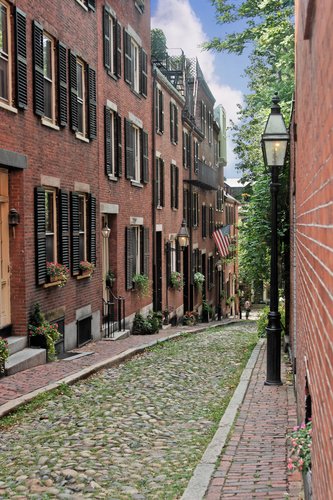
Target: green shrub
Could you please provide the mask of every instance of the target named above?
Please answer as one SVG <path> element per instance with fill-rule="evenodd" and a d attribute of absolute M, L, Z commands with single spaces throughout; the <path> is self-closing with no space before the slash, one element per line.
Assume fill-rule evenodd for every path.
<path fill-rule="evenodd" d="M 150 311 L 146 318 L 140 313 L 136 313 L 133 324 L 132 334 L 137 335 L 148 335 L 153 334 L 158 332 L 162 325 L 162 317 L 163 317 L 161 312 L 154 312 Z"/>
<path fill-rule="evenodd" d="M 257 328 L 258 336 L 259 338 L 267 336 L 266 335 L 266 328 L 268 325 L 268 314 L 270 310 L 269 306 L 265 306 L 262 310 L 258 320 L 257 323 Z M 280 304 L 279 309 L 279 311 L 281 315 L 281 321 L 282 333 L 284 332 L 285 324 L 285 309 L 284 304 Z"/>

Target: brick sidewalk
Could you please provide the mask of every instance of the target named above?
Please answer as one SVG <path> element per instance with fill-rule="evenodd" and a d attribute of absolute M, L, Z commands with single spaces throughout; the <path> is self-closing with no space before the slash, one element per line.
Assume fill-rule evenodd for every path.
<path fill-rule="evenodd" d="M 282 379 L 284 383 L 282 386 L 264 386 L 266 366 L 266 342 L 262 348 L 252 374 L 249 386 L 242 404 L 230 438 L 217 468 L 212 478 L 205 497 L 206 500 L 216 500 L 234 498 L 240 500 L 261 499 L 297 500 L 301 490 L 301 478 L 300 473 L 288 474 L 286 469 L 287 459 L 286 434 L 296 425 L 296 406 L 293 386 L 286 381 L 286 367 L 282 359 Z"/>

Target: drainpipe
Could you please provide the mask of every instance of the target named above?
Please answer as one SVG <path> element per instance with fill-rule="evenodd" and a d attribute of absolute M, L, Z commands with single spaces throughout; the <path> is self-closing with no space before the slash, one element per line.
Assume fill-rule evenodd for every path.
<path fill-rule="evenodd" d="M 152 235 L 153 257 L 153 308 L 156 312 L 157 306 L 157 277 L 156 254 L 156 193 L 155 182 L 156 184 L 155 169 L 156 150 L 155 123 L 155 104 L 156 82 L 156 75 L 157 73 L 155 65 L 153 65 L 153 88 L 152 111 L 152 176 Z"/>

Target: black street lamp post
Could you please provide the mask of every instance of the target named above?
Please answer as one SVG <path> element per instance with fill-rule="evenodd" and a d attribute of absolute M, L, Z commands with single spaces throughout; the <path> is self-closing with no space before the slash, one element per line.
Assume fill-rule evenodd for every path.
<path fill-rule="evenodd" d="M 270 186 L 271 196 L 271 265 L 270 288 L 270 311 L 268 315 L 268 325 L 266 329 L 267 335 L 267 358 L 266 385 L 281 385 L 281 331 L 280 314 L 278 308 L 279 303 L 278 290 L 278 262 L 277 211 L 277 199 L 279 187 L 279 168 L 284 166 L 289 136 L 283 118 L 279 104 L 280 100 L 277 93 L 272 100 L 272 106 L 261 141 L 265 164 L 271 169 L 271 182 Z"/>

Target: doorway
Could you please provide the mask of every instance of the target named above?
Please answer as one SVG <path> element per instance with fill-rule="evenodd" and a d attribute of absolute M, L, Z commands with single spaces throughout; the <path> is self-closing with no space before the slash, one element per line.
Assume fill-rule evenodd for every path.
<path fill-rule="evenodd" d="M 8 171 L 0 170 L 0 329 L 10 325 L 11 321 L 10 296 L 10 270 L 9 247 L 9 230 L 8 219 L 9 209 L 8 186 Z"/>

